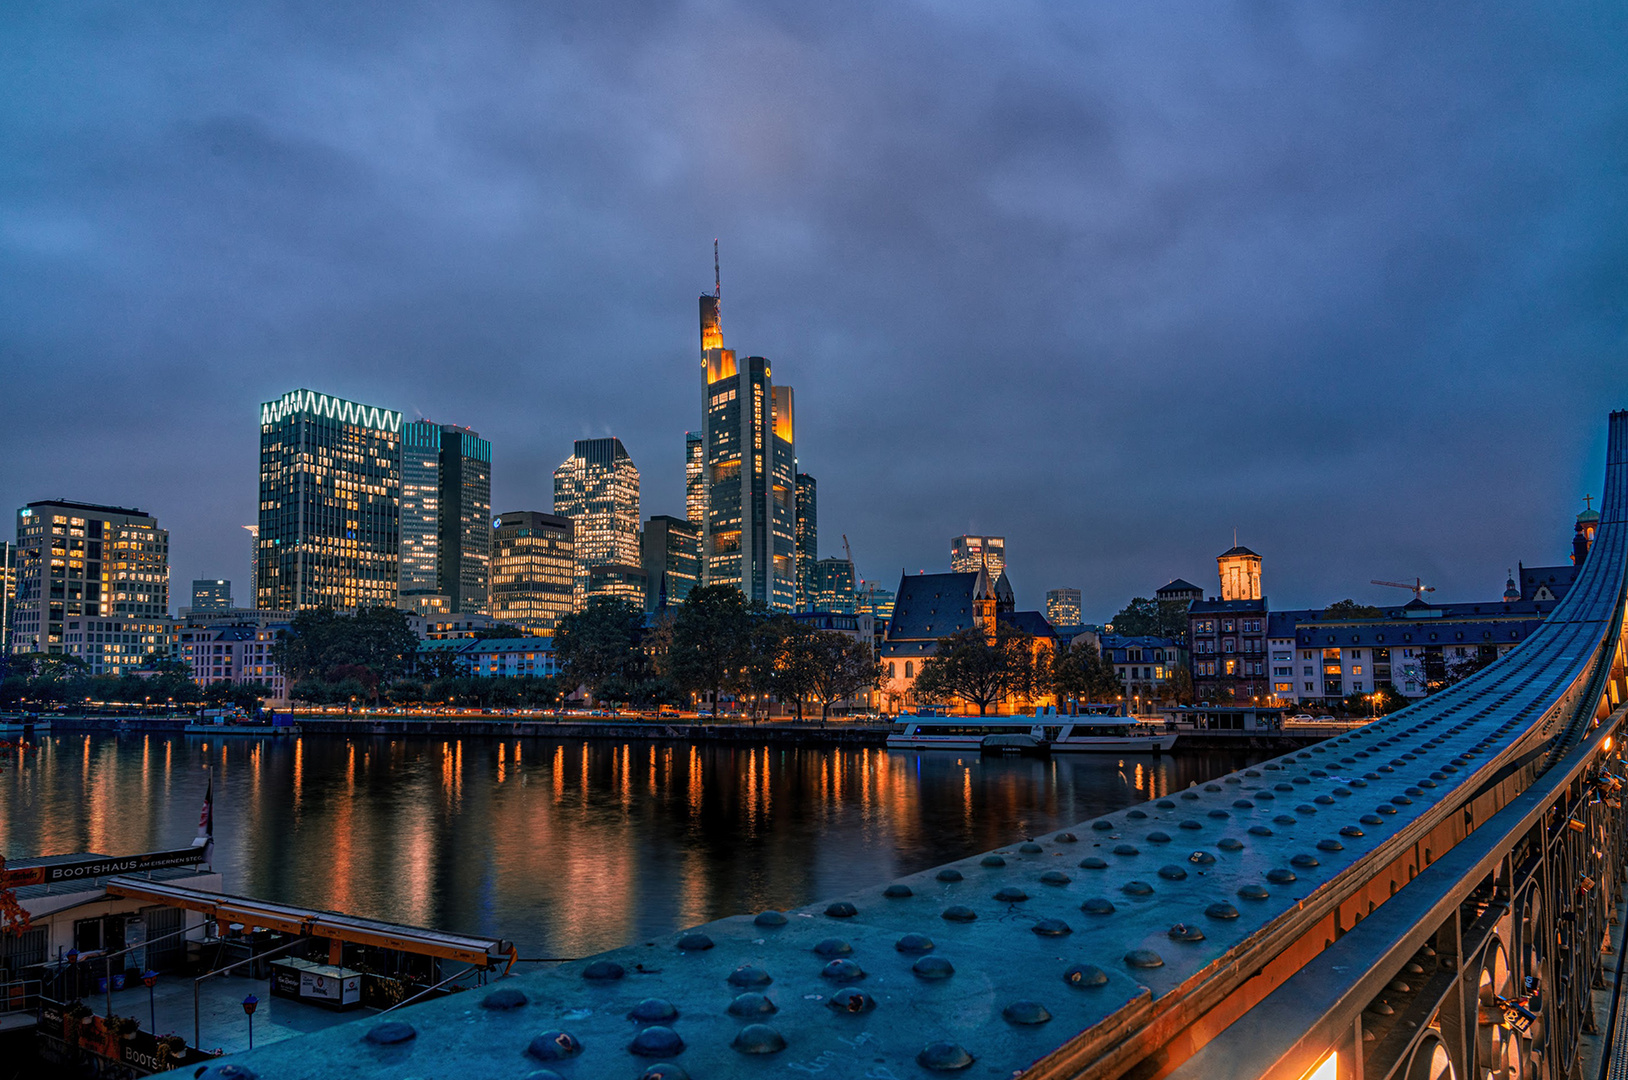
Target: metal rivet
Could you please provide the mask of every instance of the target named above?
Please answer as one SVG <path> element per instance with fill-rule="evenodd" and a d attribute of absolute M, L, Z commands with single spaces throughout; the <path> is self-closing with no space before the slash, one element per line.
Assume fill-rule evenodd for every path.
<path fill-rule="evenodd" d="M 1354 826 L 1346 826 L 1339 829 L 1340 835 L 1350 838 L 1355 838 L 1365 836 L 1363 830 Z"/>
<path fill-rule="evenodd" d="M 397 1021 L 391 1021 L 377 1025 L 368 1031 L 365 1037 L 366 1041 L 380 1045 L 394 1045 L 416 1038 L 416 1030 L 408 1023 Z"/>
<path fill-rule="evenodd" d="M 1081 904 L 1081 911 L 1093 915 L 1105 915 L 1112 914 L 1115 910 L 1114 905 L 1105 898 L 1089 898 Z"/>
<path fill-rule="evenodd" d="M 1290 859 L 1292 865 L 1303 868 L 1310 868 L 1319 866 L 1320 862 L 1313 856 L 1309 854 L 1303 853 L 1294 856 Z"/>
<path fill-rule="evenodd" d="M 1123 960 L 1130 968 L 1149 969 L 1163 967 L 1164 961 L 1155 951 L 1144 949 L 1128 951 Z"/>
<path fill-rule="evenodd" d="M 823 956 L 831 957 L 851 955 L 853 950 L 850 944 L 842 939 L 829 938 L 821 941 L 812 948 L 814 952 Z"/>
<path fill-rule="evenodd" d="M 1080 868 L 1089 869 L 1105 869 L 1107 865 L 1106 861 L 1100 857 L 1095 856 L 1091 856 L 1084 859 L 1078 864 Z"/>
<path fill-rule="evenodd" d="M 1039 876 L 1039 882 L 1050 885 L 1065 885 L 1070 883 L 1071 879 L 1067 874 L 1057 870 L 1049 870 Z"/>
<path fill-rule="evenodd" d="M 1077 837 L 1072 832 L 1061 832 L 1054 838 L 1056 842 L 1063 843 L 1072 843 L 1077 842 Z"/>
<path fill-rule="evenodd" d="M 1158 844 L 1169 843 L 1171 839 L 1169 835 L 1161 831 L 1155 831 L 1147 835 L 1148 842 Z"/>
<path fill-rule="evenodd" d="M 1307 804 L 1302 804 L 1295 807 L 1296 813 L 1304 815 L 1313 815 L 1318 812 L 1314 806 Z"/>
<path fill-rule="evenodd" d="M 743 965 L 734 969 L 727 978 L 727 982 L 731 985 L 743 988 L 765 986 L 772 982 L 772 977 L 763 969 L 749 965 Z"/>
<path fill-rule="evenodd" d="M 1292 784 L 1285 782 L 1279 782 L 1274 787 L 1277 792 L 1291 792 L 1295 789 Z"/>
<path fill-rule="evenodd" d="M 205 1067 L 201 1066 L 192 1074 L 199 1080 L 258 1080 L 258 1074 L 244 1066 L 234 1063 L 227 1063 L 220 1065 Z"/>
<path fill-rule="evenodd" d="M 755 1023 L 744 1026 L 737 1035 L 730 1045 L 739 1052 L 750 1054 L 766 1054 L 779 1052 L 785 1048 L 785 1040 L 776 1030 L 766 1024 Z"/>
<path fill-rule="evenodd" d="M 1291 815 L 1283 814 L 1273 817 L 1273 823 L 1288 826 L 1298 824 L 1297 819 Z"/>
<path fill-rule="evenodd" d="M 635 1005 L 628 1015 L 630 1019 L 645 1023 L 666 1023 L 678 1018 L 678 1009 L 668 1000 L 657 998 L 647 998 Z"/>
<path fill-rule="evenodd" d="M 739 1017 L 757 1016 L 771 1014 L 777 1011 L 777 1007 L 763 994 L 755 992 L 747 992 L 736 996 L 727 1008 L 728 1014 Z"/>
<path fill-rule="evenodd" d="M 1244 773 L 1245 777 L 1259 777 L 1262 775 L 1260 771 L 1253 769 L 1246 769 Z"/>
<path fill-rule="evenodd" d="M 1150 885 L 1144 882 L 1132 880 L 1121 887 L 1121 891 L 1128 895 L 1139 896 L 1151 895 L 1154 890 Z"/>
<path fill-rule="evenodd" d="M 1324 794 L 1316 797 L 1313 801 L 1319 805 L 1333 805 L 1335 799 L 1330 795 Z"/>
<path fill-rule="evenodd" d="M 1204 790 L 1207 792 L 1219 792 L 1223 789 L 1219 785 L 1212 783 L 1205 785 Z"/>
<path fill-rule="evenodd" d="M 924 980 L 937 980 L 946 979 L 954 974 L 954 967 L 947 958 L 928 955 L 916 960 L 912 966 L 913 973 Z"/>
<path fill-rule="evenodd" d="M 1208 812 L 1207 817 L 1214 819 L 1224 819 L 1230 817 L 1229 811 L 1221 809 L 1213 809 Z"/>
<path fill-rule="evenodd" d="M 1267 880 L 1275 884 L 1287 884 L 1296 880 L 1296 876 L 1293 871 L 1285 868 L 1275 868 L 1268 871 L 1266 875 Z"/>
<path fill-rule="evenodd" d="M 521 990 L 513 988 L 502 988 L 489 993 L 483 998 L 481 1003 L 483 1008 L 504 1011 L 515 1009 L 525 1006 L 528 1001 L 526 994 Z"/>
<path fill-rule="evenodd" d="M 1331 838 L 1321 840 L 1317 842 L 1317 849 L 1327 852 L 1334 852 L 1344 850 L 1344 845 L 1338 841 Z"/>
<path fill-rule="evenodd" d="M 998 891 L 993 897 L 997 902 L 1013 903 L 1026 901 L 1029 897 L 1023 890 L 1015 887 L 1005 887 Z"/>
<path fill-rule="evenodd" d="M 1113 853 L 1120 856 L 1134 856 L 1139 854 L 1139 850 L 1136 846 L 1126 843 L 1122 843 L 1114 846 Z"/>
<path fill-rule="evenodd" d="M 1218 841 L 1216 846 L 1221 850 L 1226 851 L 1235 851 L 1242 850 L 1244 846 L 1241 841 L 1231 837 L 1226 837 Z M 1268 831 L 1267 835 L 1271 835 Z"/>
<path fill-rule="evenodd" d="M 640 1075 L 638 1080 L 689 1080 L 688 1073 L 675 1063 L 664 1062 L 650 1064 Z M 535 1074 L 527 1079 L 535 1080 Z"/>
<path fill-rule="evenodd" d="M 1010 1023 L 1022 1025 L 1037 1025 L 1051 1020 L 1051 1014 L 1039 1003 L 1029 1000 L 1019 1000 L 1011 1003 L 1003 1009 L 1002 1015 Z"/>
<path fill-rule="evenodd" d="M 1251 801 L 1247 799 L 1239 799 L 1232 802 L 1233 807 L 1241 809 L 1251 809 L 1256 805 Z"/>
<path fill-rule="evenodd" d="M 1362 815 L 1359 821 L 1363 824 L 1371 826 L 1375 826 L 1383 824 L 1383 819 L 1374 814 Z"/>
<path fill-rule="evenodd" d="M 1218 902 L 1208 906 L 1204 912 L 1208 917 L 1221 920 L 1235 919 L 1239 917 L 1239 912 L 1232 904 L 1224 902 Z"/>
<path fill-rule="evenodd" d="M 1343 797 L 1350 797 L 1353 793 L 1349 788 L 1341 786 L 1334 789 L 1332 794 Z"/>
<path fill-rule="evenodd" d="M 635 1055 L 646 1057 L 671 1057 L 684 1051 L 684 1042 L 676 1032 L 665 1026 L 655 1025 L 644 1029 L 637 1034 L 628 1048 Z"/>
<path fill-rule="evenodd" d="M 996 868 L 1006 866 L 1006 861 L 1001 855 L 991 854 L 983 857 L 980 861 L 980 865 L 987 868 Z"/>
<path fill-rule="evenodd" d="M 954 905 L 944 910 L 941 916 L 944 920 L 954 922 L 973 922 L 977 917 L 976 913 L 970 908 L 962 905 Z"/>
<path fill-rule="evenodd" d="M 1163 809 L 1169 809 L 1174 808 L 1176 804 L 1171 799 L 1160 799 L 1155 803 L 1156 807 Z"/>
<path fill-rule="evenodd" d="M 834 902 L 826 907 L 825 913 L 828 917 L 839 918 L 849 918 L 857 915 L 857 909 L 851 902 Z"/>
<path fill-rule="evenodd" d="M 595 981 L 611 981 L 621 979 L 625 973 L 623 967 L 616 962 L 605 960 L 599 960 L 588 964 L 581 974 L 584 979 Z"/>
<path fill-rule="evenodd" d="M 1073 932 L 1067 923 L 1057 919 L 1048 918 L 1039 921 L 1031 928 L 1035 934 L 1044 937 L 1056 937 L 1065 936 Z"/>
<path fill-rule="evenodd" d="M 1171 864 L 1161 867 L 1157 872 L 1159 877 L 1166 880 L 1176 881 L 1185 880 L 1188 874 L 1186 870 L 1178 865 Z"/>
<path fill-rule="evenodd" d="M 1180 822 L 1179 827 L 1183 829 L 1194 830 L 1202 829 L 1202 824 L 1196 820 L 1188 819 Z"/>
<path fill-rule="evenodd" d="M 1395 807 L 1387 804 L 1382 804 L 1375 808 L 1379 814 L 1388 815 L 1394 815 L 1398 812 Z"/>
<path fill-rule="evenodd" d="M 1190 943 L 1204 940 L 1204 933 L 1196 926 L 1182 923 L 1178 923 L 1170 928 L 1167 935 L 1171 940 Z"/>
<path fill-rule="evenodd" d="M 1238 889 L 1236 895 L 1243 899 L 1250 900 L 1266 900 L 1270 894 L 1264 887 L 1253 884 L 1246 884 Z"/>
<path fill-rule="evenodd" d="M 1420 780 L 1417 787 L 1431 789 L 1437 787 L 1437 784 L 1432 780 Z"/>
<path fill-rule="evenodd" d="M 1036 854 L 1043 853 L 1044 849 L 1040 844 L 1031 841 L 1020 845 L 1019 852 L 1025 854 Z"/>
<path fill-rule="evenodd" d="M 938 880 L 945 882 L 957 882 L 963 880 L 963 876 L 960 871 L 950 868 L 946 868 L 938 872 L 936 876 Z"/>
<path fill-rule="evenodd" d="M 909 886 L 901 884 L 894 884 L 889 886 L 884 890 L 883 897 L 890 899 L 908 898 L 913 896 L 913 891 Z"/>
<path fill-rule="evenodd" d="M 1106 819 L 1098 819 L 1092 823 L 1093 830 L 1100 831 L 1107 831 L 1111 830 L 1115 827 L 1112 822 Z"/>
<path fill-rule="evenodd" d="M 858 1015 L 874 1010 L 876 1003 L 874 998 L 857 988 L 846 988 L 833 995 L 827 1002 L 829 1007 L 839 1012 L 852 1015 Z"/>
<path fill-rule="evenodd" d="M 1189 862 L 1200 865 L 1207 865 L 1212 864 L 1216 861 L 1214 856 L 1204 851 L 1194 851 L 1188 857 Z"/>
<path fill-rule="evenodd" d="M 949 1042 L 934 1042 L 928 1044 L 918 1053 L 916 1060 L 922 1067 L 935 1071 L 957 1071 L 969 1067 L 975 1060 L 970 1053 L 958 1044 Z"/>
<path fill-rule="evenodd" d="M 1126 813 L 1127 818 L 1135 820 L 1140 820 L 1148 818 L 1146 812 L 1138 809 L 1132 809 Z"/>
<path fill-rule="evenodd" d="M 1190 791 L 1183 791 L 1180 796 L 1183 800 L 1194 801 L 1198 800 L 1200 797 L 1197 793 Z"/>
<path fill-rule="evenodd" d="M 855 961 L 843 959 L 829 961 L 821 970 L 822 977 L 835 982 L 849 982 L 856 981 L 865 977 L 865 973 Z"/>
<path fill-rule="evenodd" d="M 1096 988 L 1107 984 L 1109 980 L 1105 971 L 1093 965 L 1085 964 L 1071 966 L 1064 974 L 1065 982 L 1072 986 L 1083 989 Z"/>
<path fill-rule="evenodd" d="M 582 1045 L 574 1036 L 567 1032 L 558 1030 L 551 1030 L 544 1032 L 533 1039 L 528 1047 L 528 1053 L 541 1060 L 547 1061 L 562 1060 L 574 1057 L 581 1053 Z"/>
<path fill-rule="evenodd" d="M 1254 797 L 1257 802 L 1264 801 L 1275 801 L 1276 796 L 1272 792 L 1263 790 L 1255 793 Z"/>
<path fill-rule="evenodd" d="M 931 939 L 920 933 L 910 933 L 901 937 L 895 944 L 896 951 L 907 954 L 923 954 L 933 951 L 935 946 Z"/>
<path fill-rule="evenodd" d="M 788 921 L 785 915 L 779 911 L 769 910 L 759 913 L 754 919 L 754 924 L 760 927 L 768 928 L 784 926 Z M 894 886 L 893 888 L 903 888 L 903 886 Z"/>
<path fill-rule="evenodd" d="M 708 950 L 714 947 L 714 942 L 707 934 L 697 932 L 685 935 L 677 941 L 677 948 L 684 951 L 701 951 Z"/>
<path fill-rule="evenodd" d="M 1248 834 L 1256 836 L 1269 836 L 1273 835 L 1271 829 L 1263 825 L 1252 825 L 1248 830 Z"/>

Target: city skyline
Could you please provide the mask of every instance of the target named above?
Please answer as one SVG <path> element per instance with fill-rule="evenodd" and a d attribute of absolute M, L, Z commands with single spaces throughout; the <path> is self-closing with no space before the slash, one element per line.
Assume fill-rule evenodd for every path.
<path fill-rule="evenodd" d="M 19 54 L 66 58 L 12 69 L 0 133 L 15 148 L 0 195 L 0 340 L 13 380 L 0 488 L 13 507 L 55 497 L 148 508 L 172 531 L 177 579 L 223 577 L 247 586 L 241 526 L 254 521 L 252 409 L 295 386 L 471 425 L 497 446 L 492 509 L 547 511 L 549 471 L 574 438 L 620 436 L 644 472 L 645 513 L 685 516 L 678 433 L 693 429 L 693 304 L 716 235 L 729 273 L 730 336 L 796 374 L 800 466 L 820 478 L 829 541 L 848 533 L 864 578 L 944 568 L 943 536 L 996 533 L 1022 554 L 1011 575 L 1027 609 L 1053 587 L 1078 586 L 1093 613 L 1205 568 L 1231 535 L 1271 560 L 1274 604 L 1384 599 L 1368 580 L 1425 578 L 1449 599 L 1496 594 L 1508 565 L 1561 559 L 1572 514 L 1599 485 L 1597 417 L 1620 380 L 1624 146 L 1611 137 L 1628 83 L 1622 28 L 1503 12 L 1210 12 L 1179 42 L 1136 13 L 1011 17 L 892 9 L 848 20 L 731 9 L 631 28 L 600 13 L 451 16 L 430 29 L 403 12 L 312 28 L 263 12 L 251 24 L 167 23 L 162 13 L 103 32 L 62 12 L 10 24 Z M 634 71 L 561 69 L 554 43 L 568 33 L 585 46 L 649 59 Z M 87 428 L 73 385 L 99 385 L 142 424 Z M 346 79 L 360 62 L 412 91 L 364 100 Z M 742 58 L 730 77 L 696 66 L 702 39 Z M 457 60 L 428 72 L 410 60 L 424 49 Z M 759 74 L 760 100 L 736 93 Z"/>

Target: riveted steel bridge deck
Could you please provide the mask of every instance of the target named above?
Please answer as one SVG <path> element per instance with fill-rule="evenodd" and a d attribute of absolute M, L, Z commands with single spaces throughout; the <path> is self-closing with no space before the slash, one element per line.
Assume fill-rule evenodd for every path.
<path fill-rule="evenodd" d="M 1628 559 L 1628 413 L 1612 414 L 1601 527 L 1575 585 L 1536 635 L 1476 677 L 1362 729 L 1157 801 L 809 908 L 736 917 L 375 1019 L 361 1020 L 233 1059 L 264 1078 L 433 1076 L 514 1077 L 545 1068 L 565 1078 L 630 1080 L 659 1062 L 663 1076 L 807 1075 L 892 1080 L 963 1069 L 968 1076 L 1303 1076 L 1334 1053 L 1331 1077 L 1566 1076 L 1573 1072 L 1611 902 L 1622 877 L 1621 749 L 1624 585 Z"/>

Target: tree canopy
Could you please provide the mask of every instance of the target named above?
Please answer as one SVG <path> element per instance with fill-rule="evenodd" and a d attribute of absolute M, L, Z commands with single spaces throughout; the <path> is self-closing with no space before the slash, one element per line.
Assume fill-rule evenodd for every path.
<path fill-rule="evenodd" d="M 710 585 L 692 589 L 674 617 L 671 646 L 667 666 L 668 674 L 680 690 L 702 694 L 711 693 L 715 703 L 723 692 L 736 688 L 742 682 L 749 657 L 750 635 L 754 620 L 739 589 L 729 585 Z"/>
<path fill-rule="evenodd" d="M 1347 598 L 1328 605 L 1323 612 L 1323 618 L 1328 619 L 1369 619 L 1380 618 L 1383 614 L 1380 608 L 1369 605 L 1360 604 L 1352 599 Z"/>
<path fill-rule="evenodd" d="M 1052 657 L 1050 674 L 1052 691 L 1060 701 L 1072 701 L 1080 703 L 1115 701 L 1123 689 L 1111 662 L 1103 658 L 1097 646 L 1088 638 L 1081 636 L 1066 652 L 1060 651 Z"/>
<path fill-rule="evenodd" d="M 329 608 L 300 611 L 272 647 L 271 657 L 298 698 L 298 685 L 310 686 L 317 683 L 347 684 L 346 700 L 351 696 L 376 698 L 380 684 L 401 678 L 415 659 L 419 643 L 404 613 L 390 607 L 361 608 L 353 614 L 340 614 Z"/>
<path fill-rule="evenodd" d="M 923 661 L 914 685 L 918 698 L 929 701 L 958 698 L 977 708 L 980 715 L 1007 697 L 1027 695 L 1035 685 L 1035 667 L 1031 635 L 998 622 L 994 642 L 988 641 L 982 629 L 970 628 L 938 640 L 936 654 Z"/>
<path fill-rule="evenodd" d="M 644 673 L 644 656 L 640 650 L 643 615 L 641 608 L 620 597 L 597 596 L 590 598 L 583 609 L 566 616 L 560 622 L 554 637 L 555 656 L 561 670 L 569 680 L 586 687 L 594 698 L 626 701 L 636 696 L 630 691 Z"/>
<path fill-rule="evenodd" d="M 1109 622 L 1109 627 L 1114 634 L 1128 636 L 1145 636 L 1183 639 L 1188 629 L 1188 602 L 1175 600 L 1158 601 L 1137 596 Z"/>

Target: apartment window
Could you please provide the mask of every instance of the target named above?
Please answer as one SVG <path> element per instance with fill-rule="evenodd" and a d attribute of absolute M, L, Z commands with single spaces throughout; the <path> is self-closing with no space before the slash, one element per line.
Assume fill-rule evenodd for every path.
<path fill-rule="evenodd" d="M 1361 675 L 1363 672 L 1363 668 L 1361 664 L 1357 664 L 1352 666 L 1352 675 Z"/>

